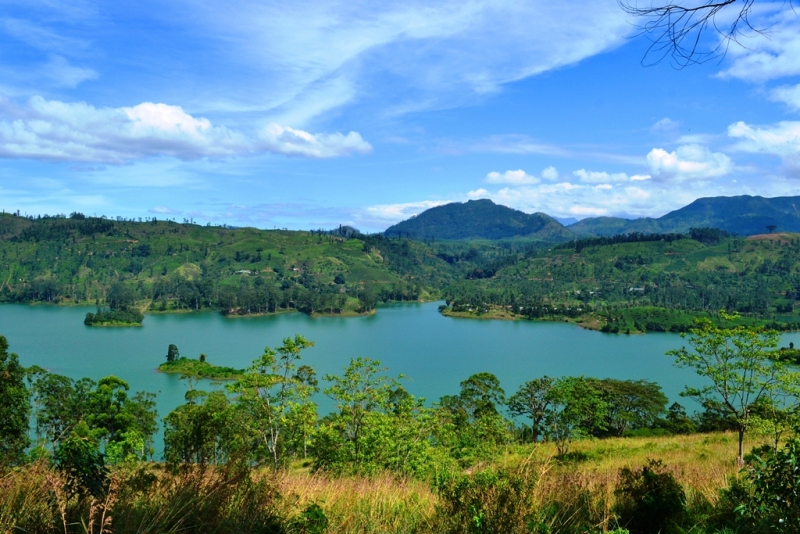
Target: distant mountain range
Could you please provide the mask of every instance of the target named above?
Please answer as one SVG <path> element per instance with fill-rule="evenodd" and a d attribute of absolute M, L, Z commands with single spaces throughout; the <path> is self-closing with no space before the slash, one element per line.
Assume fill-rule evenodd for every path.
<path fill-rule="evenodd" d="M 655 233 L 686 232 L 691 228 L 714 227 L 739 235 L 751 235 L 767 233 L 772 225 L 777 232 L 800 232 L 800 196 L 768 198 L 745 196 L 701 198 L 684 207 L 657 218 L 628 219 L 615 217 L 597 217 L 584 219 L 565 226 L 558 220 L 544 213 L 529 214 L 494 203 L 489 199 L 473 200 L 463 203 L 453 203 L 429 209 L 412 218 L 392 226 L 383 233 L 388 236 L 403 236 L 449 240 L 472 239 L 496 239 L 523 237 L 545 241 L 563 241 L 586 236 L 606 236 L 634 232 Z M 570 219 L 560 219 L 569 224 Z"/>

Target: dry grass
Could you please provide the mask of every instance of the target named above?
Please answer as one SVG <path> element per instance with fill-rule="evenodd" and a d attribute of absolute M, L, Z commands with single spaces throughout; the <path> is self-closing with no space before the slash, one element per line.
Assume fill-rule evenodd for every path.
<path fill-rule="evenodd" d="M 117 471 L 112 481 L 113 498 L 108 503 L 88 502 L 79 503 L 62 495 L 63 480 L 44 464 L 35 464 L 0 475 L 0 534 L 19 531 L 38 532 L 102 532 L 106 526 L 108 532 L 178 532 L 205 524 L 237 524 L 225 532 L 252 532 L 252 526 L 270 518 L 287 527 L 311 504 L 319 504 L 329 521 L 328 533 L 433 533 L 442 527 L 442 502 L 428 483 L 385 474 L 372 477 L 338 477 L 299 470 L 276 474 L 264 470 L 253 475 L 226 474 L 215 470 L 190 470 L 174 475 L 157 465 L 146 468 L 155 478 L 143 486 L 141 473 Z M 536 482 L 532 502 L 540 521 L 549 525 L 553 533 L 612 529 L 616 526 L 613 512 L 620 468 L 640 469 L 650 459 L 661 460 L 685 488 L 690 507 L 715 504 L 720 489 L 726 487 L 738 472 L 735 462 L 736 435 L 719 433 L 703 435 L 590 440 L 573 443 L 571 460 L 557 460 L 552 444 L 510 447 L 495 465 L 512 471 L 521 467 L 531 471 Z"/>
<path fill-rule="evenodd" d="M 321 506 L 329 520 L 329 533 L 359 533 L 414 532 L 427 530 L 435 513 L 436 497 L 428 484 L 420 481 L 399 478 L 386 474 L 370 478 L 358 477 L 333 478 L 323 474 L 311 474 L 300 472 L 281 474 L 278 483 L 281 494 L 294 498 L 294 514 L 298 513 L 310 504 L 315 503 Z"/>

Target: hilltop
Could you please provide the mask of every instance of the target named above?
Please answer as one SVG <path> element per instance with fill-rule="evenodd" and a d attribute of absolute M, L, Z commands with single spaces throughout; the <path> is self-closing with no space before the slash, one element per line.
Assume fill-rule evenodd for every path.
<path fill-rule="evenodd" d="M 541 241 L 559 242 L 571 239 L 575 236 L 551 216 L 543 213 L 527 214 L 521 211 L 497 204 L 488 199 L 482 199 L 459 203 L 452 203 L 431 208 L 414 217 L 389 227 L 384 233 L 385 236 L 404 236 L 420 239 L 451 240 L 478 239 L 500 239 L 518 237 L 526 237 Z"/>

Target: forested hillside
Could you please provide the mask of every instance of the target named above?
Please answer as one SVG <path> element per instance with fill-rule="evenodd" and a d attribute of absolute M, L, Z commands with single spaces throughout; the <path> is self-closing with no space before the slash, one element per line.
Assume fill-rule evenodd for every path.
<path fill-rule="evenodd" d="M 502 239 L 518 237 L 526 237 L 535 241 L 558 242 L 571 239 L 575 236 L 556 220 L 544 213 L 529 214 L 493 203 L 489 198 L 459 203 L 452 203 L 431 208 L 410 219 L 389 227 L 383 234 L 387 236 L 404 236 L 419 239 L 451 240 L 470 239 Z"/>
<path fill-rule="evenodd" d="M 391 240 L 376 236 L 348 239 L 331 233 L 225 228 L 153 220 L 140 222 L 85 217 L 80 214 L 32 219 L 4 214 L 0 217 L 0 301 L 106 304 L 112 287 L 120 282 L 138 307 L 152 311 L 218 309 L 225 313 L 261 313 L 292 309 L 312 313 L 369 312 L 378 300 L 417 300 L 450 281 L 452 268 L 423 244 L 408 240 Z"/>
<path fill-rule="evenodd" d="M 571 320 L 589 327 L 612 332 L 685 331 L 697 316 L 713 316 L 722 309 L 742 314 L 742 321 L 791 328 L 800 321 L 795 308 L 800 299 L 800 234 L 778 233 L 738 238 L 718 229 L 696 228 L 687 233 L 634 233 L 553 243 L 520 239 L 464 241 L 428 241 L 354 233 L 347 239 L 336 232 L 236 229 L 152 220 L 141 222 L 89 218 L 76 214 L 70 217 L 25 218 L 8 215 L 0 216 L 0 301 L 91 304 L 123 311 L 148 312 L 215 309 L 226 315 L 299 311 L 311 314 L 354 314 L 371 312 L 378 302 L 444 298 L 449 306 L 443 311 L 454 316 Z M 97 324 L 125 322 L 125 317 L 95 317 Z"/>
<path fill-rule="evenodd" d="M 474 277 L 453 283 L 444 292 L 450 306 L 447 312 L 458 315 L 492 317 L 516 317 L 575 320 L 589 327 L 616 332 L 661 330 L 684 331 L 692 324 L 693 317 L 715 315 L 719 310 L 736 311 L 754 321 L 776 322 L 778 327 L 789 327 L 798 320 L 796 309 L 800 295 L 800 234 L 769 234 L 747 238 L 732 237 L 719 230 L 695 229 L 689 234 L 629 234 L 608 238 L 587 238 L 547 249 L 532 250 L 519 261 L 504 267 L 487 277 Z"/>

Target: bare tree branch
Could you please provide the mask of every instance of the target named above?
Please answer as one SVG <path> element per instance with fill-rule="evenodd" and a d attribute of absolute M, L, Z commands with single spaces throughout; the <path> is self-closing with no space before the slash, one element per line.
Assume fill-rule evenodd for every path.
<path fill-rule="evenodd" d="M 768 28 L 754 26 L 750 20 L 755 0 L 720 0 L 687 5 L 670 0 L 667 4 L 641 7 L 626 0 L 618 0 L 623 10 L 627 13 L 641 19 L 646 19 L 645 23 L 639 26 L 640 34 L 647 35 L 652 41 L 641 63 L 648 65 L 658 63 L 669 57 L 672 64 L 677 68 L 700 63 L 724 56 L 731 42 L 742 45 L 739 39 L 748 31 L 763 35 Z M 710 30 L 718 34 L 721 38 L 718 43 L 709 50 L 700 49 L 701 37 Z M 728 8 L 738 7 L 739 13 L 730 24 L 718 24 L 717 16 Z"/>

